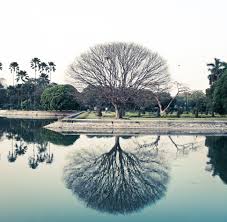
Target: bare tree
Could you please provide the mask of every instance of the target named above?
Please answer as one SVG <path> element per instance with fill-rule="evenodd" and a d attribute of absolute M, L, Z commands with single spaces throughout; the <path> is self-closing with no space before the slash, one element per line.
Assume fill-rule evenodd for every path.
<path fill-rule="evenodd" d="M 169 108 L 176 98 L 180 93 L 189 92 L 189 88 L 180 83 L 175 81 L 175 82 L 170 83 L 164 87 L 158 87 L 153 89 L 152 92 L 153 95 L 157 103 L 159 108 L 159 112 L 160 116 L 164 116 L 168 110 Z M 175 89 L 176 90 L 175 94 L 169 101 L 165 107 L 163 105 L 161 102 L 161 100 L 160 96 L 164 93 L 170 91 L 171 89 Z"/>
<path fill-rule="evenodd" d="M 125 214 L 137 211 L 149 204 L 151 204 L 163 197 L 167 188 L 168 177 L 168 168 L 163 157 L 163 153 L 158 151 L 155 147 L 160 137 L 157 138 L 148 149 L 146 148 L 136 146 L 127 152 L 121 148 L 118 135 L 115 139 L 115 143 L 109 151 L 99 154 L 97 149 L 93 151 L 90 149 L 81 153 L 77 151 L 70 156 L 69 162 L 64 169 L 64 179 L 67 187 L 90 207 L 98 210 L 115 214 Z"/>
<path fill-rule="evenodd" d="M 110 43 L 108 44 L 98 45 L 92 48 L 87 52 L 83 54 L 70 65 L 68 73 L 77 85 L 80 84 L 84 87 L 89 86 L 97 86 L 101 88 L 100 92 L 111 102 L 115 109 L 116 113 L 116 118 L 122 118 L 124 106 L 128 101 L 131 98 L 141 90 L 147 89 L 152 90 L 158 87 L 162 87 L 169 82 L 169 77 L 166 61 L 156 53 L 133 43 Z"/>

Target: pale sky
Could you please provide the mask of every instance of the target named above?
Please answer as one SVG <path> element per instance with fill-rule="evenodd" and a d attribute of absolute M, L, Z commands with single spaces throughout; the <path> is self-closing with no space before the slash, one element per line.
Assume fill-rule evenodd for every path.
<path fill-rule="evenodd" d="M 34 57 L 38 57 L 45 62 L 54 61 L 57 66 L 57 71 L 52 78 L 55 82 L 62 83 L 66 83 L 65 74 L 68 65 L 78 56 L 89 48 L 97 44 L 116 41 L 133 42 L 140 44 L 158 53 L 168 61 L 170 73 L 173 79 L 184 83 L 193 89 L 204 89 L 208 87 L 207 72 L 206 63 L 212 62 L 214 57 L 227 61 L 227 31 L 226 27 L 227 17 L 227 0 L 126 0 L 23 0 L 0 0 L 0 60 L 3 64 L 3 71 L 0 72 L 0 77 L 7 78 L 8 83 L 12 83 L 12 78 L 8 68 L 10 62 L 14 61 L 18 62 L 22 70 L 27 70 L 31 76 L 34 75 L 30 68 L 30 60 Z"/>

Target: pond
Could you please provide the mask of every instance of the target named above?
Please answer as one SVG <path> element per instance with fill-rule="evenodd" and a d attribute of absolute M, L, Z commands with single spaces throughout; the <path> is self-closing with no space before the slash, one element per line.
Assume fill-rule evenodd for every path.
<path fill-rule="evenodd" d="M 151 221 L 159 222 L 180 221 L 200 222 L 204 221 L 227 222 L 227 137 L 219 136 L 138 135 L 120 136 L 76 135 L 64 135 L 43 129 L 42 126 L 48 124 L 48 120 L 36 120 L 0 119 L 0 179 L 1 183 L 0 196 L 0 221 L 7 222 L 59 222 L 92 221 L 96 222 L 113 221 L 129 222 L 140 221 L 146 222 Z"/>

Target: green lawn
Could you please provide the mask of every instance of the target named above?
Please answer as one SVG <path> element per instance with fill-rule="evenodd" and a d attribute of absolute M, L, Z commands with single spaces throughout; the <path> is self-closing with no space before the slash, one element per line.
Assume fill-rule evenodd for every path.
<path fill-rule="evenodd" d="M 227 120 L 227 116 L 226 115 L 224 116 L 217 115 L 214 117 L 213 117 L 210 115 L 201 114 L 200 113 L 199 118 L 195 118 L 193 114 L 192 113 L 186 114 L 182 114 L 180 118 L 177 118 L 176 113 L 170 114 L 167 115 L 169 116 L 158 118 L 157 118 L 155 114 L 154 113 L 146 112 L 145 114 L 141 114 L 141 116 L 138 115 L 138 112 L 126 112 L 126 114 L 124 117 L 124 119 L 161 119 L 166 119 L 185 120 L 194 120 L 192 119 L 199 120 L 205 120 L 203 119 L 210 120 Z M 102 117 L 98 117 L 95 112 L 87 112 L 83 113 L 76 118 L 81 119 L 102 119 L 115 118 L 115 112 L 102 112 L 103 116 Z"/>

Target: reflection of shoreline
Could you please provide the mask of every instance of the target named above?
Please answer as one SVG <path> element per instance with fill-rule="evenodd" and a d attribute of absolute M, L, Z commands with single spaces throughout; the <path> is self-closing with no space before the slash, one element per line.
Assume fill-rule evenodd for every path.
<path fill-rule="evenodd" d="M 41 128 L 44 126 L 53 121 L 49 120 L 35 120 L 13 119 L 1 119 L 0 117 L 0 139 L 5 133 L 6 137 L 7 135 L 11 135 L 15 137 L 23 139 L 26 143 L 34 143 L 41 144 L 45 142 L 50 142 L 56 145 L 61 145 L 68 146 L 73 144 L 79 137 L 79 135 L 66 135 L 60 134 L 56 132 L 51 131 Z"/>
<path fill-rule="evenodd" d="M 167 167 L 161 152 L 154 148 L 144 149 L 136 147 L 132 152 L 126 152 L 120 145 L 119 137 L 115 137 L 115 143 L 108 151 L 101 154 L 95 153 L 95 150 L 91 151 L 88 147 L 83 153 L 75 151 L 70 158 L 69 163 L 64 169 L 64 178 L 67 188 L 72 190 L 73 193 L 86 203 L 88 207 L 104 212 L 115 214 L 125 214 L 134 212 L 140 210 L 146 206 L 156 202 L 164 196 L 167 188 L 168 177 L 168 167 Z"/>
<path fill-rule="evenodd" d="M 74 112 L 55 111 L 44 111 L 38 110 L 40 111 L 22 110 L 0 110 L 0 118 L 21 119 L 33 119 L 37 120 L 40 119 L 45 120 L 49 120 L 51 119 L 56 120 L 59 118 L 61 118 L 74 114 Z"/>

